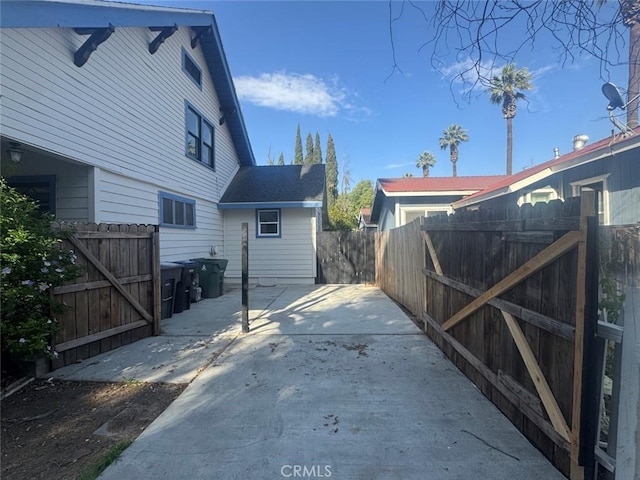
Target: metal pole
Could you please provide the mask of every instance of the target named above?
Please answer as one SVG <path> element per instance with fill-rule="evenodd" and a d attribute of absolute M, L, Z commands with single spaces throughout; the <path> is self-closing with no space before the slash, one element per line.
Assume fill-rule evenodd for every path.
<path fill-rule="evenodd" d="M 243 333 L 249 332 L 248 305 L 248 288 L 249 284 L 248 279 L 248 223 L 243 221 L 242 226 L 242 329 Z"/>

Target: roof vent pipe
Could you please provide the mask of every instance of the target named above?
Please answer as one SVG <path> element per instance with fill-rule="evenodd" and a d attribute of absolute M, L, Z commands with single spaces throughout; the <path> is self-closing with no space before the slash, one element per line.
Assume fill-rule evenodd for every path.
<path fill-rule="evenodd" d="M 584 134 L 580 134 L 573 137 L 573 152 L 578 151 L 582 149 L 590 138 L 586 135 Z"/>
<path fill-rule="evenodd" d="M 554 153 L 554 159 L 558 159 L 560 156 L 559 149 L 558 147 L 554 147 L 553 151 Z"/>

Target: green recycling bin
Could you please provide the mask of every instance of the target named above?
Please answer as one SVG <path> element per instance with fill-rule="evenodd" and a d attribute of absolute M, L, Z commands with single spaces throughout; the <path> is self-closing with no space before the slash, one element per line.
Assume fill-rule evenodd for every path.
<path fill-rule="evenodd" d="M 229 260 L 222 259 L 196 258 L 198 259 L 191 259 L 191 261 L 197 262 L 199 266 L 198 273 L 199 271 L 200 285 L 202 288 L 202 294 L 204 298 L 217 298 L 223 294 L 224 282 L 224 273 Z"/>

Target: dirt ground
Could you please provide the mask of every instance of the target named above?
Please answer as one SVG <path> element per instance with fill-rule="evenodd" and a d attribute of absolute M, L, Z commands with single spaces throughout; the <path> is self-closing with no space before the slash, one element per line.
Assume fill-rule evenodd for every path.
<path fill-rule="evenodd" d="M 35 380 L 1 401 L 1 464 L 0 477 L 14 480 L 41 479 L 75 479 L 90 466 L 98 462 L 108 450 L 122 440 L 134 440 L 182 391 L 187 385 L 166 384 L 78 382 Z"/>

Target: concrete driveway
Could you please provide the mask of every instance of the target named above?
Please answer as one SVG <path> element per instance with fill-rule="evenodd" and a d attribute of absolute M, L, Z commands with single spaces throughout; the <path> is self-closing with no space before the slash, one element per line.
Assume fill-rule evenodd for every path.
<path fill-rule="evenodd" d="M 192 309 L 163 323 L 163 336 L 148 339 L 55 373 L 62 378 L 114 380 L 125 378 L 159 381 L 192 381 L 185 391 L 102 475 L 102 479 L 265 479 L 294 478 L 379 479 L 560 479 L 564 478 L 448 360 L 393 302 L 375 287 L 333 285 L 313 287 L 268 287 L 250 290 L 251 333 L 240 334 L 240 290 L 194 305 Z"/>

